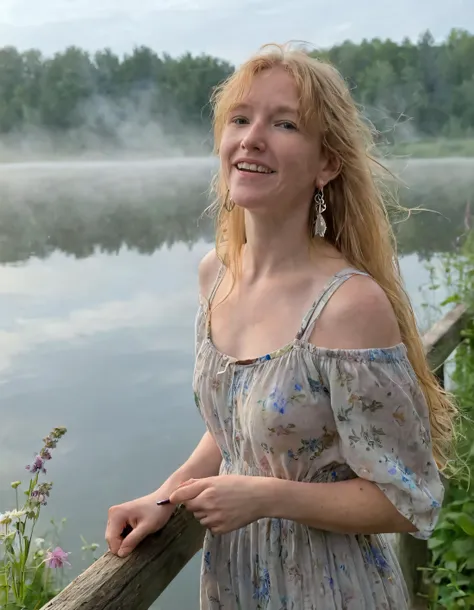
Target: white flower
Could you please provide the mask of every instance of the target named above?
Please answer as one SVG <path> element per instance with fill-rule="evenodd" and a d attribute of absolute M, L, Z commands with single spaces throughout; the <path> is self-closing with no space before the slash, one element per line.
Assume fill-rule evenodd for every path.
<path fill-rule="evenodd" d="M 12 520 L 10 516 L 10 514 L 8 511 L 4 513 L 0 513 L 0 525 L 8 525 L 10 524 Z"/>
<path fill-rule="evenodd" d="M 14 521 L 20 520 L 24 515 L 28 512 L 24 510 L 17 510 L 15 509 L 11 511 L 7 511 L 0 515 L 0 525 L 8 525 Z"/>
<path fill-rule="evenodd" d="M 35 539 L 35 544 L 37 548 L 41 549 L 46 539 L 39 537 Z"/>
<path fill-rule="evenodd" d="M 12 521 L 20 520 L 23 516 L 27 514 L 27 511 L 25 510 L 17 510 L 15 509 L 9 512 L 9 516 Z"/>

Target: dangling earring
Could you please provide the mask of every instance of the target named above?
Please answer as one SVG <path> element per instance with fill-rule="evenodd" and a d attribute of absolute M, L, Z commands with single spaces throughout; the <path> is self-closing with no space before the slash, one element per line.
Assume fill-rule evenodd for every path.
<path fill-rule="evenodd" d="M 234 209 L 235 205 L 235 203 L 229 196 L 229 191 L 227 191 L 227 192 L 224 204 L 225 209 L 230 213 Z"/>
<path fill-rule="evenodd" d="M 327 225 L 323 215 L 326 209 L 326 204 L 324 198 L 324 194 L 322 189 L 318 189 L 314 197 L 314 201 L 316 210 L 316 216 L 313 228 L 313 232 L 314 236 L 324 237 L 327 227 Z"/>

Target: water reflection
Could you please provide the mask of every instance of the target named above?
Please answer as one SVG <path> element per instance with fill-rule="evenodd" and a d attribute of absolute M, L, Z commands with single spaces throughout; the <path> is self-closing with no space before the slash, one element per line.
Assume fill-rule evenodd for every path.
<path fill-rule="evenodd" d="M 33 257 L 45 258 L 57 249 L 78 258 L 88 257 L 97 251 L 116 253 L 124 246 L 142 253 L 150 254 L 161 247 L 180 242 L 192 245 L 200 238 L 212 238 L 212 222 L 201 215 L 208 202 L 209 180 L 216 165 L 214 159 L 190 159 L 133 163 L 91 163 L 3 165 L 0 177 L 0 263 L 17 262 Z M 408 221 L 395 224 L 400 254 L 416 252 L 424 258 L 434 252 L 451 250 L 462 232 L 466 205 L 474 190 L 474 163 L 468 160 L 398 162 L 396 169 L 408 186 L 400 188 L 401 203 L 409 208 L 429 208 L 431 212 L 417 212 Z"/>

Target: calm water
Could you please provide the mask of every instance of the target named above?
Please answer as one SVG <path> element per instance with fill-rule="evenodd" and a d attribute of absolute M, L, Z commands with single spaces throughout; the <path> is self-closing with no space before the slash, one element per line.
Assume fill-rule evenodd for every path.
<path fill-rule="evenodd" d="M 143 163 L 39 164 L 0 166 L 0 511 L 11 507 L 10 482 L 25 475 L 24 467 L 51 428 L 63 424 L 70 430 L 54 454 L 48 475 L 54 482 L 53 496 L 44 513 L 58 520 L 68 517 L 60 542 L 72 552 L 73 576 L 87 565 L 81 559 L 81 534 L 105 548 L 103 537 L 108 506 L 149 492 L 185 460 L 205 430 L 192 401 L 191 382 L 193 363 L 193 329 L 197 300 L 197 264 L 210 245 L 212 233 L 209 221 L 198 219 L 207 202 L 208 181 L 215 164 L 204 158 Z M 421 287 L 429 282 L 425 259 L 455 247 L 457 236 L 462 233 L 466 203 L 474 189 L 474 163 L 463 160 L 412 163 L 403 167 L 403 176 L 410 188 L 402 191 L 403 201 L 410 206 L 428 207 L 437 213 L 420 213 L 397 227 L 402 271 L 421 323 L 426 324 Z M 157 608 L 198 608 L 199 557 L 195 558 L 163 595 Z"/>

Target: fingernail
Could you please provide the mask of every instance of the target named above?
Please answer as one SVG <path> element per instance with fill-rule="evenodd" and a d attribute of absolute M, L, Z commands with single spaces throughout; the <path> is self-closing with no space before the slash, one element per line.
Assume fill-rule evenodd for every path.
<path fill-rule="evenodd" d="M 170 503 L 170 499 L 166 499 L 164 500 L 160 500 L 155 503 L 158 505 L 163 505 L 168 504 Z"/>

